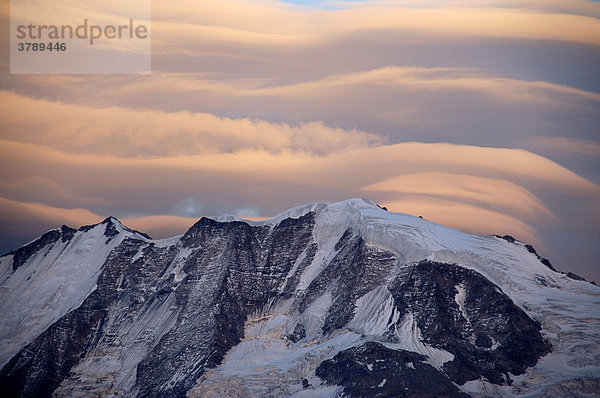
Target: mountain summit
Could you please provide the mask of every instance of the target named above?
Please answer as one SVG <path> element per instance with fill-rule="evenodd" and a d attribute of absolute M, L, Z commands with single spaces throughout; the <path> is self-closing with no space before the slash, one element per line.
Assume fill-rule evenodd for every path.
<path fill-rule="evenodd" d="M 231 217 L 202 218 L 183 235 L 159 241 L 127 228 L 114 218 L 77 230 L 63 226 L 0 258 L 0 395 L 14 397 L 46 396 L 65 397 L 114 396 L 141 397 L 310 397 L 537 396 L 600 393 L 600 287 L 557 272 L 528 245 L 507 237 L 470 235 L 413 216 L 387 212 L 367 200 L 353 199 L 333 204 L 318 203 L 294 208 L 266 221 L 252 222 Z"/>

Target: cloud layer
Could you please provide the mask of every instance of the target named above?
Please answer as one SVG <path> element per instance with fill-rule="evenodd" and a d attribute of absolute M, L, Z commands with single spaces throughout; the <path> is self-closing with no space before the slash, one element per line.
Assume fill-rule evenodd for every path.
<path fill-rule="evenodd" d="M 596 71 L 600 58 L 600 6 L 587 1 L 418 2 L 394 1 L 322 2 L 317 9 L 272 1 L 203 1 L 195 2 L 153 1 L 153 74 L 113 76 L 9 75 L 5 57 L 0 75 L 0 228 L 3 252 L 14 248 L 50 228 L 66 223 L 78 227 L 114 214 L 133 227 L 159 237 L 181 233 L 200 216 L 228 213 L 249 217 L 267 217 L 300 203 L 367 197 L 395 211 L 406 212 L 470 232 L 509 234 L 536 245 L 558 267 L 599 281 L 600 171 L 600 79 Z M 1 45 L 6 46 L 8 32 L 2 32 Z M 99 9 L 94 17 L 106 18 Z"/>

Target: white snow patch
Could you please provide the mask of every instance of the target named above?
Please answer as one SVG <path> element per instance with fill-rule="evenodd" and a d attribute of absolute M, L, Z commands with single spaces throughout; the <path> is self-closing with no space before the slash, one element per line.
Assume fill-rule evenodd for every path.
<path fill-rule="evenodd" d="M 511 391 L 511 387 L 507 386 L 500 386 L 493 384 L 481 379 L 469 381 L 462 385 L 457 387 L 463 392 L 466 393 L 470 396 L 474 398 L 496 398 L 513 397 L 514 395 Z"/>
<path fill-rule="evenodd" d="M 369 292 L 357 300 L 356 305 L 355 315 L 353 319 L 348 325 L 348 329 L 361 333 L 371 335 L 383 335 L 391 326 L 397 322 L 399 318 L 399 314 L 395 308 L 394 300 L 390 292 L 386 286 L 380 286 Z"/>
<path fill-rule="evenodd" d="M 292 316 L 282 313 L 273 312 L 247 321 L 245 328 L 245 338 L 229 351 L 220 366 L 209 370 L 188 394 L 189 397 L 222 396 L 236 396 L 259 397 L 271 394 L 279 388 L 286 389 L 278 394 L 284 396 L 307 397 L 319 396 L 326 397 L 336 393 L 340 389 L 322 386 L 302 391 L 302 378 L 315 380 L 314 371 L 323 360 L 331 357 L 340 351 L 358 344 L 362 340 L 359 334 L 343 331 L 326 340 L 318 338 L 300 346 L 287 343 L 284 335 Z M 331 299 L 324 295 L 319 299 L 328 302 Z"/>
<path fill-rule="evenodd" d="M 177 255 L 172 262 L 173 268 L 170 272 L 174 275 L 174 281 L 177 283 L 181 282 L 187 275 L 183 270 L 185 263 L 188 258 L 194 251 L 194 249 L 186 248 L 181 248 Z"/>
<path fill-rule="evenodd" d="M 151 241 L 155 244 L 156 248 L 163 248 L 172 246 L 178 243 L 178 241 L 183 237 L 183 233 L 175 236 L 163 239 L 159 239 Z"/>
<path fill-rule="evenodd" d="M 1 257 L 0 258 L 0 281 L 1 281 L 5 280 L 10 273 L 12 273 L 12 269 L 14 256 L 13 254 L 7 254 Z M 0 295 L 2 290 L 7 289 L 7 290 L 11 287 L 9 286 L 4 286 L 0 285 Z"/>
<path fill-rule="evenodd" d="M 313 232 L 318 249 L 310 265 L 306 268 L 302 274 L 298 285 L 297 290 L 305 290 L 310 284 L 323 270 L 331 261 L 337 253 L 335 246 L 346 230 L 353 225 L 357 224 L 360 219 L 360 214 L 347 211 L 346 206 L 340 206 L 330 205 L 322 209 L 317 215 Z"/>
<path fill-rule="evenodd" d="M 491 351 L 495 350 L 500 346 L 500 342 L 495 340 L 492 336 L 488 336 L 492 341 L 492 345 L 490 349 Z"/>
<path fill-rule="evenodd" d="M 336 397 L 340 397 L 343 389 L 343 387 L 337 386 L 328 386 L 318 386 L 317 388 L 305 389 L 300 390 L 290 395 L 290 398 L 317 398 Z"/>
<path fill-rule="evenodd" d="M 469 320 L 464 304 L 464 302 L 466 295 L 466 291 L 463 285 L 464 284 L 460 284 L 454 287 L 457 291 L 457 293 L 455 296 L 455 301 L 458 305 L 461 312 L 463 316 L 466 320 Z"/>
<path fill-rule="evenodd" d="M 377 386 L 377 387 L 381 388 L 386 384 L 387 380 L 387 379 L 384 378 Z"/>
<path fill-rule="evenodd" d="M 332 302 L 332 297 L 330 292 L 326 292 L 315 300 L 304 312 L 300 317 L 300 321 L 304 326 L 306 333 L 306 338 L 308 341 L 316 339 L 322 335 L 322 328 L 330 306 Z"/>
<path fill-rule="evenodd" d="M 282 293 L 287 285 L 290 278 L 296 273 L 297 269 L 301 263 L 305 260 L 307 254 L 307 250 L 310 246 L 309 244 L 297 259 L 294 264 L 293 266 L 288 273 L 285 280 L 281 284 L 278 289 L 279 293 Z"/>
<path fill-rule="evenodd" d="M 395 344 L 385 343 L 389 348 L 396 349 L 400 348 L 405 350 L 419 353 L 428 357 L 427 363 L 439 369 L 443 366 L 443 364 L 454 359 L 454 355 L 451 353 L 444 350 L 437 349 L 421 341 L 421 332 L 412 313 L 407 313 L 402 319 L 400 326 L 396 329 L 396 333 L 399 339 L 399 343 Z"/>

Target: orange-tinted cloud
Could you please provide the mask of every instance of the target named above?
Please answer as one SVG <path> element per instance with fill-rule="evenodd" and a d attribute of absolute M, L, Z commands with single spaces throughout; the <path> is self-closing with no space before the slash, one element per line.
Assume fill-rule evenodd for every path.
<path fill-rule="evenodd" d="M 158 216 L 135 217 L 122 219 L 121 222 L 130 228 L 147 233 L 154 238 L 162 238 L 176 236 L 188 230 L 198 219 L 184 217 L 164 215 L 156 215 Z"/>
<path fill-rule="evenodd" d="M 397 211 L 415 215 L 420 215 L 429 220 L 440 224 L 447 225 L 466 232 L 486 235 L 492 233 L 489 231 L 502 231 L 501 234 L 507 234 L 517 237 L 523 241 L 528 242 L 543 250 L 547 251 L 548 249 L 537 235 L 537 230 L 529 224 L 516 217 L 509 215 L 510 213 L 495 211 L 458 201 L 440 199 L 423 195 L 410 195 L 404 196 L 400 195 L 395 198 L 385 202 L 388 211 Z"/>
<path fill-rule="evenodd" d="M 183 232 L 201 215 L 213 215 L 225 212 L 239 214 L 244 206 L 254 207 L 259 215 L 266 216 L 297 204 L 318 200 L 333 201 L 355 196 L 370 198 L 387 206 L 390 210 L 420 215 L 430 220 L 470 232 L 509 234 L 543 248 L 548 246 L 542 231 L 562 229 L 577 219 L 577 225 L 589 228 L 600 223 L 595 207 L 600 198 L 600 187 L 556 164 L 540 156 L 520 150 L 437 144 L 410 143 L 355 149 L 318 156 L 305 153 L 252 151 L 145 159 L 65 153 L 35 145 L 2 141 L 0 147 L 3 171 L 0 175 L 0 186 L 8 186 L 13 179 L 37 178 L 65 188 L 63 198 L 47 197 L 49 205 L 29 203 L 42 196 L 37 185 L 25 185 L 19 190 L 5 191 L 11 197 L 4 200 L 3 218 L 10 221 L 2 229 L 66 224 L 77 225 L 98 221 L 111 213 L 123 219 L 125 224 L 160 238 Z M 193 196 L 201 205 L 202 213 L 183 216 L 176 212 L 178 200 Z M 90 204 L 91 210 L 68 210 L 77 206 L 79 196 L 97 198 L 99 204 Z M 568 209 L 547 198 L 559 198 L 560 203 L 570 202 Z"/>
<path fill-rule="evenodd" d="M 51 229 L 59 227 L 62 225 L 76 226 L 87 225 L 99 222 L 102 218 L 86 209 L 78 208 L 61 208 L 53 207 L 42 203 L 13 201 L 0 196 L 0 220 L 2 220 L 0 230 L 4 242 L 10 244 L 3 250 L 12 249 L 17 249 L 19 246 Z"/>
<path fill-rule="evenodd" d="M 246 45 L 304 45 L 325 40 L 329 37 L 351 31 L 386 30 L 416 31 L 448 35 L 516 38 L 521 39 L 556 40 L 600 45 L 600 24 L 596 18 L 553 10 L 568 9 L 567 1 L 558 6 L 550 3 L 545 7 L 539 2 L 495 6 L 482 2 L 443 4 L 439 2 L 423 3 L 418 7 L 406 2 L 371 1 L 367 2 L 343 3 L 340 9 L 318 10 L 292 6 L 284 3 L 266 2 L 249 3 L 237 0 L 228 0 L 223 2 L 201 1 L 193 9 L 178 1 L 153 2 L 153 27 L 157 36 L 169 40 L 175 45 L 197 44 L 202 42 L 221 43 L 242 43 Z M 183 6 L 186 10 L 186 17 L 182 21 L 180 12 Z M 166 44 L 161 50 L 172 51 Z"/>
<path fill-rule="evenodd" d="M 3 141 L 0 151 L 6 172 L 0 175 L 0 185 L 9 187 L 13 179 L 39 178 L 64 188 L 69 195 L 62 199 L 64 205 L 77 203 L 79 196 L 96 198 L 109 207 L 126 198 L 130 198 L 130 212 L 143 203 L 153 214 L 164 214 L 174 208 L 177 199 L 191 196 L 210 203 L 208 209 L 214 209 L 219 197 L 238 194 L 249 205 L 280 210 L 288 206 L 322 197 L 334 199 L 347 196 L 364 196 L 365 192 L 388 201 L 394 201 L 406 196 L 422 195 L 435 199 L 444 199 L 502 213 L 532 224 L 539 222 L 552 223 L 556 209 L 548 209 L 543 197 L 550 191 L 565 197 L 600 198 L 600 187 L 543 157 L 521 150 L 438 144 L 410 143 L 355 149 L 318 156 L 302 152 L 282 151 L 275 153 L 258 150 L 248 150 L 230 153 L 215 153 L 202 155 L 147 158 L 122 158 L 104 154 L 84 155 L 65 153 L 35 145 Z M 38 186 L 25 186 L 11 193 L 22 200 L 39 195 Z M 9 167 L 20 162 L 19 167 Z M 592 214 L 588 221 L 596 219 Z"/>
<path fill-rule="evenodd" d="M 285 123 L 277 124 L 259 120 L 225 118 L 206 113 L 145 111 L 114 107 L 99 109 L 78 105 L 71 105 L 34 99 L 0 90 L 0 123 L 3 127 L 3 138 L 21 142 L 35 143 L 69 152 L 109 154 L 120 157 L 147 157 L 193 155 L 208 153 L 232 152 L 250 148 L 263 149 L 273 152 L 292 149 L 314 153 L 324 153 L 357 146 L 361 147 L 382 141 L 376 136 L 356 130 L 350 131 L 328 127 L 319 122 L 311 122 L 292 127 Z"/>
<path fill-rule="evenodd" d="M 507 214 L 518 215 L 522 217 L 535 217 L 552 219 L 553 215 L 540 199 L 521 186 L 503 179 L 478 177 L 473 175 L 455 174 L 443 172 L 430 172 L 401 175 L 362 188 L 369 193 L 374 192 L 389 193 L 391 197 L 418 195 L 429 196 L 435 198 L 451 200 L 458 203 L 468 203 L 474 206 L 485 207 L 490 207 Z"/>
<path fill-rule="evenodd" d="M 149 76 L 28 76 L 0 75 L 0 181 L 4 226 L 0 236 L 23 236 L 37 224 L 51 227 L 66 223 L 76 225 L 115 215 L 156 237 L 183 232 L 198 216 L 226 213 L 267 216 L 299 203 L 366 196 L 396 211 L 414 213 L 461 229 L 482 233 L 507 233 L 557 250 L 563 263 L 597 258 L 599 188 L 596 169 L 585 165 L 571 172 L 574 156 L 592 159 L 597 151 L 598 85 L 594 86 L 600 37 L 600 5 L 589 2 L 575 1 L 436 2 L 381 1 L 328 3 L 328 11 L 271 1 L 249 2 L 238 0 L 187 2 L 153 1 L 153 74 Z M 541 155 L 522 150 L 523 144 Z M 93 18 L 109 17 L 100 11 Z"/>

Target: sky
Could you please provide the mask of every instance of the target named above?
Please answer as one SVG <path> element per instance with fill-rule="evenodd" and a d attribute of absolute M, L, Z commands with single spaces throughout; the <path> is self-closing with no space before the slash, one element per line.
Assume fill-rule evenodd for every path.
<path fill-rule="evenodd" d="M 310 202 L 329 202 L 363 196 L 396 212 L 409 213 L 474 234 L 509 234 L 532 245 L 557 268 L 600 282 L 600 3 L 580 0 L 358 1 L 239 1 L 152 0 L 152 73 L 133 75 L 18 75 L 9 73 L 9 2 L 2 0 L 0 47 L 0 251 L 7 252 L 62 224 L 77 227 L 114 215 L 127 225 L 160 238 L 182 233 L 200 217 L 227 213 L 255 219 L 272 216 L 290 207 Z"/>

